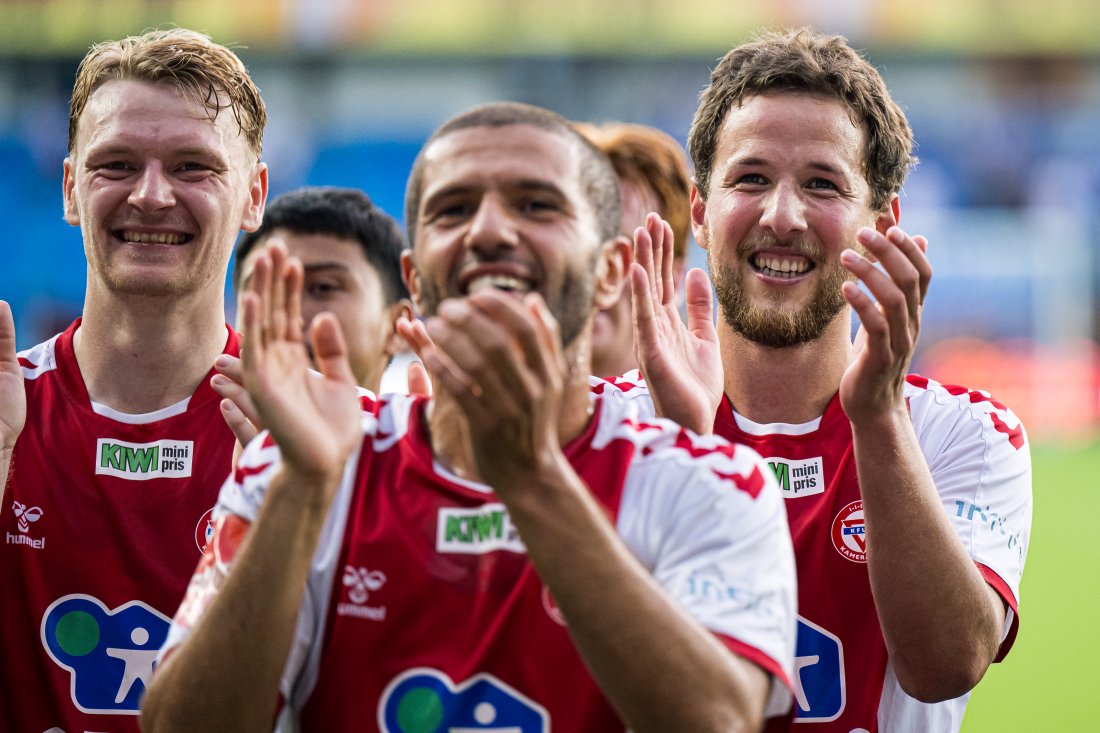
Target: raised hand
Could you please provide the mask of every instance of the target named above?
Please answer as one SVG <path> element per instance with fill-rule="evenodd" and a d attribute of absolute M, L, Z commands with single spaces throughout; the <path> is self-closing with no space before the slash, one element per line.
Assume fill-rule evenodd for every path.
<path fill-rule="evenodd" d="M 537 293 L 526 296 L 522 302 L 507 294 L 487 289 L 463 299 L 447 300 L 440 304 L 437 316 L 429 320 L 426 328 L 431 340 L 421 354 L 435 382 L 437 393 L 452 396 L 467 419 L 473 456 L 479 475 L 500 493 L 534 484 L 532 480 L 561 456 L 558 428 L 566 370 L 557 324 Z"/>
<path fill-rule="evenodd" d="M 845 250 L 841 256 L 841 263 L 867 286 L 874 300 L 852 282 L 843 283 L 843 291 L 846 299 L 860 318 L 862 336 L 857 336 L 857 348 L 841 381 L 840 392 L 842 406 L 852 421 L 869 418 L 903 407 L 903 385 L 918 340 L 923 303 L 932 274 L 931 267 L 925 255 L 927 241 L 922 237 L 912 237 L 895 225 L 884 235 L 871 228 L 862 228 L 858 234 L 859 241 L 882 265 L 882 271 L 853 250 Z"/>
<path fill-rule="evenodd" d="M 714 320 L 713 295 L 708 278 L 702 270 L 694 268 L 686 274 L 687 324 L 683 322 L 676 307 L 673 277 L 673 238 L 671 227 L 655 213 L 649 213 L 645 227 L 636 229 L 634 240 L 635 261 L 630 274 L 636 355 L 658 415 L 670 418 L 698 433 L 709 433 L 723 393 L 724 381 L 722 362 Z"/>
<path fill-rule="evenodd" d="M 244 329 L 242 336 L 243 380 L 259 417 L 279 446 L 286 467 L 298 475 L 336 480 L 360 436 L 360 409 L 353 375 L 338 322 L 332 314 L 322 313 L 313 319 L 311 329 L 314 363 L 321 376 L 309 372 L 312 365 L 303 340 L 301 310 L 302 267 L 298 259 L 289 259 L 280 242 L 258 255 L 249 290 L 243 295 Z"/>
<path fill-rule="evenodd" d="M 0 470 L 0 480 L 6 482 L 8 463 L 14 444 L 21 433 L 25 424 L 27 409 L 22 371 L 17 358 L 14 321 L 9 304 L 0 300 Z"/>

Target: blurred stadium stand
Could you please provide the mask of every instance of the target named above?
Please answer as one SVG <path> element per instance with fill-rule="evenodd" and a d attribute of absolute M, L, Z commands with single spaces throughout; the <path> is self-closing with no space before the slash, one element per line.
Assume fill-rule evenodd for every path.
<path fill-rule="evenodd" d="M 921 3 L 923 13 L 954 13 L 950 36 L 891 4 L 847 2 L 848 15 L 825 18 L 812 2 L 776 3 L 778 16 L 768 17 L 731 3 L 709 3 L 714 13 L 742 13 L 725 30 L 677 25 L 672 2 L 637 3 L 645 17 L 628 16 L 622 2 L 569 4 L 576 18 L 548 19 L 542 33 L 532 29 L 549 3 L 470 0 L 485 17 L 465 40 L 446 36 L 446 21 L 460 22 L 448 3 L 321 3 L 327 12 L 302 25 L 300 3 L 251 0 L 216 22 L 180 11 L 187 3 L 116 3 L 144 13 L 117 27 L 64 25 L 47 30 L 42 8 L 79 15 L 76 3 L 54 0 L 31 3 L 0 0 L 0 13 L 27 25 L 22 33 L 0 27 L 0 221 L 4 222 L 0 296 L 13 304 L 22 349 L 48 336 L 80 309 L 85 273 L 79 233 L 61 220 L 60 182 L 69 89 L 80 56 L 90 40 L 116 36 L 170 20 L 208 30 L 219 40 L 245 42 L 241 52 L 262 89 L 271 115 L 265 146 L 273 195 L 303 184 L 358 186 L 401 221 L 405 179 L 421 142 L 439 122 L 474 103 L 510 98 L 551 107 L 571 117 L 599 122 L 614 119 L 651 124 L 684 141 L 697 96 L 716 57 L 759 25 L 809 21 L 850 36 L 881 70 L 913 124 L 922 161 L 907 183 L 902 206 L 902 227 L 928 234 L 935 273 L 916 367 L 944 380 L 987 386 L 1023 413 L 1034 434 L 1095 432 L 1100 423 L 1096 349 L 1100 259 L 1094 255 L 1100 240 L 1100 42 L 1079 29 L 1100 27 L 1100 4 L 1070 0 L 1072 16 L 1044 11 L 1065 42 L 1027 34 L 1032 3 L 1006 2 L 1020 13 L 1015 26 L 991 26 L 941 0 Z M 411 40 L 409 5 L 426 6 L 421 35 Z M 648 36 L 631 35 L 631 24 L 650 23 Z M 246 6 L 265 22 L 247 23 Z M 626 26 L 600 36 L 616 20 Z M 688 250 L 699 265 L 702 252 Z M 24 42 L 37 34 L 37 47 Z"/>

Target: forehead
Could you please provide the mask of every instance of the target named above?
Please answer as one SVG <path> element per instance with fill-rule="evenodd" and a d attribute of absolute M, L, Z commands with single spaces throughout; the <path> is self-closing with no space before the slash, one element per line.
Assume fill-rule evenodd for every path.
<path fill-rule="evenodd" d="M 837 100 L 822 96 L 792 93 L 757 95 L 746 98 L 740 106 L 734 104 L 727 113 L 720 132 L 715 161 L 717 168 L 734 161 L 760 159 L 764 163 L 806 165 L 818 163 L 846 169 L 852 173 L 859 173 L 863 166 L 866 138 L 864 130 L 853 122 L 847 107 Z"/>
<path fill-rule="evenodd" d="M 561 133 L 525 124 L 516 124 L 497 127 L 482 126 L 457 130 L 433 141 L 425 152 L 422 202 L 435 193 L 457 187 L 478 190 L 535 183 L 555 187 L 565 195 L 581 199 L 581 169 L 578 142 Z"/>
<path fill-rule="evenodd" d="M 170 84 L 131 80 L 109 80 L 92 92 L 78 120 L 76 143 L 77 152 L 100 146 L 143 146 L 167 149 L 214 149 L 227 152 L 248 152 L 247 144 L 232 113 L 225 109 L 212 121 L 208 108 L 194 96 L 185 93 Z"/>
<path fill-rule="evenodd" d="M 259 249 L 268 247 L 274 237 L 284 240 L 289 255 L 300 258 L 306 266 L 312 263 L 325 263 L 340 264 L 352 268 L 373 268 L 367 260 L 360 243 L 356 240 L 325 233 L 302 233 L 283 228 L 276 228 L 264 241 Z"/>

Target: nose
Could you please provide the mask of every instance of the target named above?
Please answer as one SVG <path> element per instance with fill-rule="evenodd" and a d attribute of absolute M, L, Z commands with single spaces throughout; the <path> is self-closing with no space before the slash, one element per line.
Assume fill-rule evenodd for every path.
<path fill-rule="evenodd" d="M 144 211 L 154 211 L 172 206 L 175 202 L 173 189 L 171 180 L 164 170 L 163 166 L 155 161 L 145 166 L 136 182 L 127 201 L 133 206 Z"/>
<path fill-rule="evenodd" d="M 468 248 L 484 253 L 490 253 L 506 248 L 514 248 L 518 243 L 518 232 L 515 221 L 506 204 L 498 195 L 490 192 L 482 197 L 466 232 L 465 243 Z"/>
<path fill-rule="evenodd" d="M 806 231 L 805 206 L 801 191 L 796 186 L 785 183 L 780 183 L 772 188 L 766 199 L 760 221 L 761 226 L 769 230 L 781 241 L 791 234 Z"/>

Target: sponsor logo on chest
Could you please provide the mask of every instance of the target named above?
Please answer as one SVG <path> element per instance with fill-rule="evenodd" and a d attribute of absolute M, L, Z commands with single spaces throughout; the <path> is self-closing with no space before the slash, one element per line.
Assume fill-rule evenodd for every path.
<path fill-rule="evenodd" d="M 494 503 L 472 508 L 459 508 L 455 507 L 441 508 L 438 513 L 436 550 L 441 553 L 474 554 L 484 554 L 500 550 L 521 553 L 526 552 L 504 504 Z"/>
<path fill-rule="evenodd" d="M 69 673 L 71 697 L 74 705 L 83 713 L 138 715 L 140 699 L 153 674 L 157 655 L 167 636 L 171 620 L 141 601 L 134 600 L 112 609 L 94 596 L 73 594 L 55 600 L 43 615 L 40 630 L 42 644 L 55 663 Z"/>
<path fill-rule="evenodd" d="M 22 545 L 34 549 L 44 549 L 45 537 L 34 537 L 33 525 L 43 517 L 44 512 L 39 506 L 27 506 L 18 501 L 13 501 L 11 508 L 16 518 L 18 533 L 5 532 L 6 543 L 10 545 Z"/>
<path fill-rule="evenodd" d="M 774 472 L 785 499 L 791 499 L 823 494 L 825 490 L 825 482 L 822 457 L 816 457 L 805 459 L 791 459 L 775 457 L 765 459 Z"/>
<path fill-rule="evenodd" d="M 102 438 L 97 441 L 95 473 L 131 480 L 146 480 L 158 478 L 186 478 L 192 476 L 193 441 L 162 440 L 149 443 L 134 443 Z"/>

